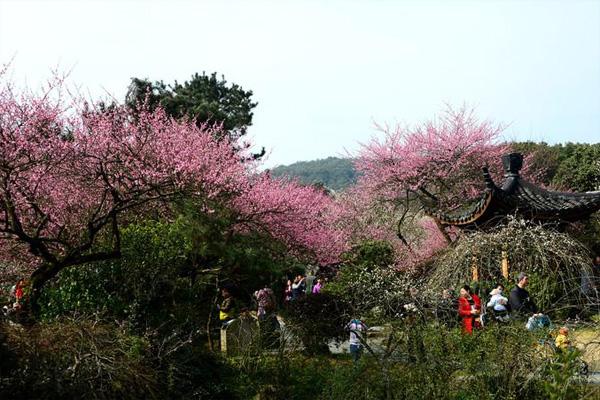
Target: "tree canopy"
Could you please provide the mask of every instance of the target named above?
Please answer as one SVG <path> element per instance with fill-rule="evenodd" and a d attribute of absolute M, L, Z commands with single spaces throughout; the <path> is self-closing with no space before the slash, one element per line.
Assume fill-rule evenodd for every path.
<path fill-rule="evenodd" d="M 154 213 L 169 218 L 174 202 L 185 199 L 193 202 L 202 213 L 210 214 L 221 208 L 227 208 L 231 216 L 230 230 L 259 232 L 282 242 L 291 252 L 301 247 L 320 261 L 333 260 L 343 249 L 344 241 L 338 230 L 328 223 L 326 217 L 334 207 L 332 198 L 316 189 L 274 179 L 257 172 L 257 166 L 235 139 L 223 138 L 220 126 L 170 118 L 162 108 L 152 109 L 139 104 L 136 110 L 118 105 L 102 110 L 96 110 L 81 98 L 69 99 L 58 82 L 43 93 L 18 93 L 6 82 L 0 89 L 0 189 L 0 243 L 3 261 L 30 263 L 33 290 L 37 290 L 64 268 L 121 256 L 121 228 L 138 217 Z"/>
<path fill-rule="evenodd" d="M 152 111 L 160 106 L 168 116 L 178 119 L 187 118 L 198 126 L 208 123 L 221 125 L 220 133 L 226 135 L 231 139 L 236 140 L 246 134 L 248 127 L 252 124 L 253 110 L 258 103 L 252 101 L 253 92 L 245 90 L 237 84 L 228 84 L 224 77 L 218 78 L 216 72 L 209 75 L 195 73 L 190 79 L 182 84 L 176 81 L 172 84 L 167 84 L 162 81 L 151 82 L 149 79 L 132 78 L 126 97 L 126 104 L 133 109 L 138 109 L 142 104 Z M 264 151 L 257 156 L 263 156 Z"/>

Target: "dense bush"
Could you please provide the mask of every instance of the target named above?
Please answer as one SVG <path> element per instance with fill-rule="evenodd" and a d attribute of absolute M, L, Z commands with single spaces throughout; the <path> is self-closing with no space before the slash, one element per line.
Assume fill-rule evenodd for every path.
<path fill-rule="evenodd" d="M 198 306 L 204 304 L 201 297 L 207 282 L 191 279 L 188 271 L 191 242 L 178 223 L 171 224 L 149 221 L 145 223 L 131 225 L 122 232 L 123 255 L 120 260 L 101 262 L 62 271 L 54 282 L 44 291 L 40 302 L 42 315 L 46 320 L 66 314 L 105 314 L 117 319 L 127 321 L 131 326 L 144 328 L 148 325 L 157 326 L 174 319 L 181 322 L 199 317 L 201 313 L 207 314 L 209 310 Z"/>
<path fill-rule="evenodd" d="M 140 398 L 145 394 L 153 398 L 158 388 L 158 382 L 148 357 L 149 346 L 146 338 L 129 335 L 122 328 L 86 321 L 66 321 L 61 323 L 39 324 L 32 328 L 25 329 L 17 325 L 1 324 L 0 328 L 5 340 L 2 346 L 7 346 L 13 355 L 10 365 L 3 365 L 3 377 L 0 389 L 0 397 L 25 398 L 33 399 L 40 398 L 54 399 L 63 398 Z"/>
<path fill-rule="evenodd" d="M 341 339 L 345 336 L 344 325 L 349 322 L 352 314 L 348 303 L 340 298 L 328 293 L 321 293 L 319 294 L 308 295 L 292 301 L 285 315 L 285 319 L 286 325 L 293 333 L 299 337 L 305 347 L 306 352 L 310 354 L 328 353 L 329 351 L 327 343 L 331 340 Z"/>
<path fill-rule="evenodd" d="M 325 291 L 339 297 L 351 305 L 355 314 L 368 318 L 372 321 L 382 321 L 399 316 L 404 311 L 403 306 L 413 301 L 410 295 L 410 288 L 419 285 L 418 281 L 408 273 L 400 271 L 393 267 L 394 263 L 394 256 L 393 251 L 389 243 L 382 241 L 366 241 L 355 247 L 344 256 L 344 260 L 335 279 L 325 286 Z"/>
<path fill-rule="evenodd" d="M 191 335 L 178 335 L 176 331 L 169 337 L 160 337 L 149 331 L 143 336 L 132 335 L 125 327 L 98 321 L 80 319 L 76 320 L 65 319 L 49 323 L 40 323 L 30 329 L 4 323 L 0 324 L 0 335 L 2 358 L 0 362 L 0 398 L 54 399 L 77 398 L 100 399 L 193 398 L 210 399 L 231 399 L 232 395 L 220 381 L 229 373 L 228 368 L 212 355 L 207 353 L 193 341 Z"/>
<path fill-rule="evenodd" d="M 492 326 L 471 336 L 464 336 L 459 329 L 448 329 L 433 323 L 420 320 L 406 320 L 388 326 L 381 338 L 369 340 L 373 353 L 367 351 L 358 364 L 354 364 L 347 355 L 307 356 L 303 353 L 284 351 L 277 354 L 268 353 L 247 358 L 233 358 L 228 360 L 230 366 L 236 370 L 236 375 L 230 375 L 226 384 L 241 398 L 280 399 L 395 399 L 517 399 L 580 398 L 594 393 L 594 389 L 577 378 L 578 353 L 561 353 L 549 352 L 538 343 L 549 334 L 545 331 L 527 332 L 520 323 Z"/>

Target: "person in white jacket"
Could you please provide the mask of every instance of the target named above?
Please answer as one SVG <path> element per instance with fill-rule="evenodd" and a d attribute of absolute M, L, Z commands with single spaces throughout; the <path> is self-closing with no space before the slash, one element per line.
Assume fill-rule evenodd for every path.
<path fill-rule="evenodd" d="M 491 307 L 494 311 L 503 312 L 508 311 L 506 306 L 508 303 L 508 299 L 502 295 L 502 289 L 498 287 L 489 292 L 491 297 L 488 303 L 487 302 L 487 307 Z"/>
<path fill-rule="evenodd" d="M 503 285 L 499 285 L 494 289 L 490 293 L 491 298 L 487 304 L 487 307 L 492 309 L 493 318 L 501 322 L 507 322 L 509 318 L 508 310 L 507 306 L 509 302 L 507 298 L 503 296 Z"/>

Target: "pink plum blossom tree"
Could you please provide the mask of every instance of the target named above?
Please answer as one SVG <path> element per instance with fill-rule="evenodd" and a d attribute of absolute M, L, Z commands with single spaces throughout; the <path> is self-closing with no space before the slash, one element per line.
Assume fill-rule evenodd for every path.
<path fill-rule="evenodd" d="M 355 165 L 360 177 L 357 185 L 350 194 L 349 204 L 358 202 L 359 219 L 376 220 L 370 229 L 377 230 L 376 235 L 391 241 L 397 240 L 397 251 L 404 248 L 403 262 L 410 265 L 429 256 L 451 239 L 449 232 L 423 213 L 423 205 L 451 210 L 462 205 L 480 195 L 484 187 L 481 168 L 488 165 L 496 177 L 501 176 L 501 155 L 509 150 L 509 145 L 499 141 L 503 126 L 477 119 L 473 111 L 464 107 L 458 110 L 448 107 L 441 116 L 413 127 L 398 126 L 394 129 L 380 127 L 384 137 L 376 137 L 362 147 L 356 159 Z"/>
<path fill-rule="evenodd" d="M 215 140 L 220 126 L 198 125 L 168 118 L 162 110 L 137 112 L 134 116 L 126 107 L 119 106 L 98 110 L 78 97 L 69 96 L 61 82 L 54 82 L 41 94 L 15 90 L 11 83 L 4 82 L 0 88 L 0 241 L 2 262 L 28 264 L 33 304 L 44 284 L 65 268 L 121 256 L 120 228 L 134 218 L 149 211 L 168 212 L 173 201 L 182 198 L 191 199 L 203 210 L 216 201 L 237 211 L 239 229 L 261 229 L 287 245 L 290 249 L 307 248 L 320 260 L 335 258 L 344 247 L 339 233 L 324 221 L 333 200 L 318 191 L 292 183 L 285 183 L 257 173 L 257 166 L 239 146 L 227 140 Z"/>
<path fill-rule="evenodd" d="M 488 166 L 498 175 L 502 174 L 501 163 L 501 155 L 509 149 L 508 145 L 499 141 L 503 127 L 490 122 L 478 120 L 473 111 L 463 107 L 458 110 L 449 108 L 439 117 L 413 127 L 398 126 L 393 130 L 382 128 L 384 139 L 374 138 L 367 144 L 363 145 L 356 162 L 356 167 L 362 176 L 361 181 L 364 187 L 375 191 L 388 198 L 403 198 L 411 194 L 431 199 L 441 206 L 456 206 L 477 195 L 484 186 L 481 171 L 481 167 Z"/>

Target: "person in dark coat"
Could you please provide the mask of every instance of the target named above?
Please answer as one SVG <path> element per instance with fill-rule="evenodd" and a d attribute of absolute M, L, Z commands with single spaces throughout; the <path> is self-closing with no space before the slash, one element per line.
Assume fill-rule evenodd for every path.
<path fill-rule="evenodd" d="M 529 281 L 528 275 L 521 271 L 517 278 L 517 285 L 511 290 L 509 298 L 509 304 L 513 313 L 517 313 L 525 315 L 530 314 L 536 314 L 539 310 L 530 296 L 528 291 L 525 289 L 528 285 Z"/>
<path fill-rule="evenodd" d="M 306 291 L 306 286 L 305 279 L 302 275 L 298 275 L 294 281 L 292 285 L 292 300 L 296 300 L 305 295 Z"/>

